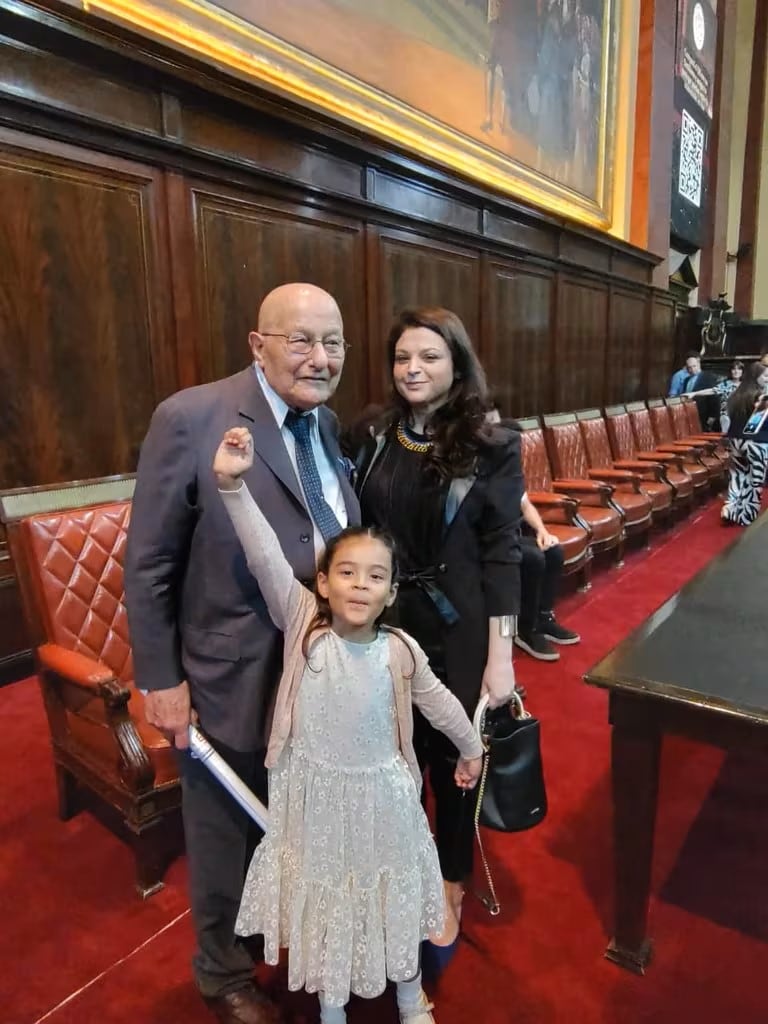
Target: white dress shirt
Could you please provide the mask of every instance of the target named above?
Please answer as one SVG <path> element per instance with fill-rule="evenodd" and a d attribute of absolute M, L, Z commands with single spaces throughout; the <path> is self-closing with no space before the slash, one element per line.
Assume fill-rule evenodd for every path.
<path fill-rule="evenodd" d="M 319 433 L 318 408 L 310 412 L 310 440 L 322 487 L 324 497 L 343 529 L 349 524 L 346 506 L 337 473 L 332 461 L 325 449 Z M 305 507 L 312 518 L 301 481 L 297 462 L 294 435 L 285 424 L 286 415 L 291 409 L 269 384 L 261 368 L 254 363 L 257 378 L 276 421 L 296 476 L 297 481 L 305 499 Z M 324 552 L 325 542 L 313 518 L 314 549 L 317 558 Z"/>

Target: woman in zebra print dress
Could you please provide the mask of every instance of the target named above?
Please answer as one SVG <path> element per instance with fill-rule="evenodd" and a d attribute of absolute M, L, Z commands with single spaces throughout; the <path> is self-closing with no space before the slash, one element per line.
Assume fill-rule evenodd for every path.
<path fill-rule="evenodd" d="M 761 494 L 768 466 L 768 444 L 745 438 L 742 433 L 751 414 L 765 399 L 765 393 L 768 386 L 768 368 L 756 361 L 746 368 L 741 383 L 731 396 L 728 402 L 730 425 L 728 433 L 730 452 L 729 483 L 727 497 L 721 513 L 724 523 L 747 526 L 756 519 L 761 510 Z"/>

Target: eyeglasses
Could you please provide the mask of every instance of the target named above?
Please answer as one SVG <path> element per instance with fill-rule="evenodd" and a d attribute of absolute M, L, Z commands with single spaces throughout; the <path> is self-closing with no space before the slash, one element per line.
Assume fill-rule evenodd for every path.
<path fill-rule="evenodd" d="M 301 333 L 296 333 L 288 335 L 280 333 L 259 332 L 262 337 L 278 337 L 284 339 L 289 350 L 292 354 L 305 356 L 311 354 L 317 344 L 321 344 L 325 350 L 326 356 L 330 359 L 339 359 L 344 357 L 346 350 L 350 347 L 344 339 L 332 339 L 322 340 L 317 338 L 312 339 Z"/>

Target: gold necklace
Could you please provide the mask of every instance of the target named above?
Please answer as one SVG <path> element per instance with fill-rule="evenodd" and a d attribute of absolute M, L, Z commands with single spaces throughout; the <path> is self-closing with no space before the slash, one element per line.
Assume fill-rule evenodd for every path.
<path fill-rule="evenodd" d="M 433 446 L 433 442 L 429 441 L 425 442 L 419 442 L 410 438 L 406 432 L 404 422 L 401 420 L 398 424 L 396 432 L 396 436 L 399 443 L 405 448 L 410 451 L 423 454 L 429 451 Z"/>

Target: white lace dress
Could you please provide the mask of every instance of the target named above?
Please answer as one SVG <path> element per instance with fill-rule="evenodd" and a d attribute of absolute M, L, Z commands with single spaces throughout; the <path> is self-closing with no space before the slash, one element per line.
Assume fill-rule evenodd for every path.
<path fill-rule="evenodd" d="M 270 776 L 270 830 L 254 854 L 247 876 L 236 928 L 240 935 L 264 934 L 266 962 L 277 963 L 280 947 L 289 947 L 289 987 L 322 992 L 329 1005 L 345 1005 L 350 993 L 373 998 L 382 992 L 388 980 L 408 980 L 419 970 L 419 942 L 443 926 L 444 895 L 438 857 L 412 774 L 398 748 L 395 706 L 386 633 L 369 644 L 353 644 L 330 632 L 315 643 L 297 696 L 292 738 Z"/>

